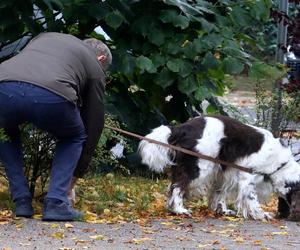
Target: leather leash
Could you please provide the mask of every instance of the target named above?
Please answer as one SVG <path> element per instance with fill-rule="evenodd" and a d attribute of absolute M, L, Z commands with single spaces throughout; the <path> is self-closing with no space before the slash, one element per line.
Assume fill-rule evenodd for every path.
<path fill-rule="evenodd" d="M 232 163 L 231 163 L 218 159 L 196 152 L 180 147 L 161 142 L 156 140 L 145 137 L 134 133 L 123 130 L 119 128 L 113 127 L 108 125 L 104 125 L 104 127 L 114 130 L 132 137 L 139 138 L 137 139 L 143 140 L 165 147 L 184 153 L 198 158 L 206 160 L 211 161 L 218 164 L 223 165 L 243 171 L 252 174 L 256 173 L 251 169 Z"/>

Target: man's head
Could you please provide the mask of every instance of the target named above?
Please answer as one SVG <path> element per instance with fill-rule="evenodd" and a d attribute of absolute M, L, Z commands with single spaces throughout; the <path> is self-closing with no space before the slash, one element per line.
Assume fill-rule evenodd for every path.
<path fill-rule="evenodd" d="M 93 38 L 89 38 L 82 41 L 87 44 L 93 48 L 96 52 L 96 55 L 104 70 L 107 70 L 109 66 L 112 62 L 112 56 L 110 51 L 108 47 L 101 41 L 97 39 Z"/>

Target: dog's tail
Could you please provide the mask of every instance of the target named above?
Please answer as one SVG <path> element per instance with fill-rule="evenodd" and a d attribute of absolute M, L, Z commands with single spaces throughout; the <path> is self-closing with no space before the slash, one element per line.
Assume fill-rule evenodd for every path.
<path fill-rule="evenodd" d="M 163 172 L 166 167 L 174 164 L 172 160 L 174 153 L 172 149 L 143 140 L 139 144 L 139 153 L 142 159 L 142 163 L 143 163 L 149 166 L 150 170 L 160 173 Z M 169 144 L 168 139 L 171 135 L 171 129 L 167 126 L 163 125 L 154 129 L 153 129 L 151 133 L 145 136 L 148 138 Z"/>

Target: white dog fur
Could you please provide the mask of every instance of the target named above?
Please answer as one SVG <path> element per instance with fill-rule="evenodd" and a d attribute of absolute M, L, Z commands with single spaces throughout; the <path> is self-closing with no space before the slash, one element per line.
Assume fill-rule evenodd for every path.
<path fill-rule="evenodd" d="M 172 174 L 172 181 L 167 206 L 170 211 L 177 214 L 189 214 L 192 213 L 183 206 L 184 198 L 197 192 L 208 197 L 209 208 L 219 213 L 230 215 L 237 215 L 245 218 L 262 219 L 268 219 L 272 217 L 262 209 L 260 203 L 265 200 L 273 193 L 284 198 L 292 192 L 291 186 L 298 186 L 300 182 L 300 166 L 294 159 L 290 149 L 282 145 L 281 141 L 273 136 L 269 131 L 253 126 L 246 125 L 228 117 L 220 116 L 207 116 L 194 118 L 176 127 L 161 126 L 155 129 L 145 137 L 186 148 L 228 162 L 232 162 L 253 170 L 257 173 L 251 174 L 236 169 L 218 165 L 210 161 L 196 158 L 144 140 L 140 142 L 139 150 L 143 163 L 148 165 L 151 170 L 162 173 L 166 167 L 171 166 Z M 234 203 L 235 211 L 228 209 L 227 205 L 229 201 Z"/>

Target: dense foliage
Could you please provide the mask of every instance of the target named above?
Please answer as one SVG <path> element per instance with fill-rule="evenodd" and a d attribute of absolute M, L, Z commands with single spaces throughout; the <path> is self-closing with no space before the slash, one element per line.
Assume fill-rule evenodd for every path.
<path fill-rule="evenodd" d="M 253 64 L 254 58 L 244 49 L 257 47 L 255 54 L 259 54 L 258 50 L 265 49 L 257 45 L 263 45 L 263 37 L 264 23 L 269 20 L 269 12 L 272 5 L 271 0 L 244 1 L 221 0 L 217 1 L 211 0 L 182 1 L 168 0 L 109 0 L 105 1 L 93 0 L 31 0 L 17 1 L 5 0 L 0 3 L 0 40 L 4 43 L 8 40 L 12 40 L 27 32 L 31 32 L 35 35 L 43 31 L 60 31 L 74 34 L 81 38 L 88 36 L 99 36 L 93 31 L 99 24 L 112 40 L 107 41 L 113 50 L 114 61 L 107 93 L 107 109 L 112 113 L 118 116 L 129 128 L 138 132 L 144 132 L 158 123 L 173 120 L 183 121 L 193 114 L 193 109 L 198 109 L 202 100 L 206 99 L 211 100 L 212 96 L 223 94 L 225 88 L 228 84 L 225 79 L 225 74 L 238 74 Z M 208 110 L 214 110 L 214 104 Z"/>

